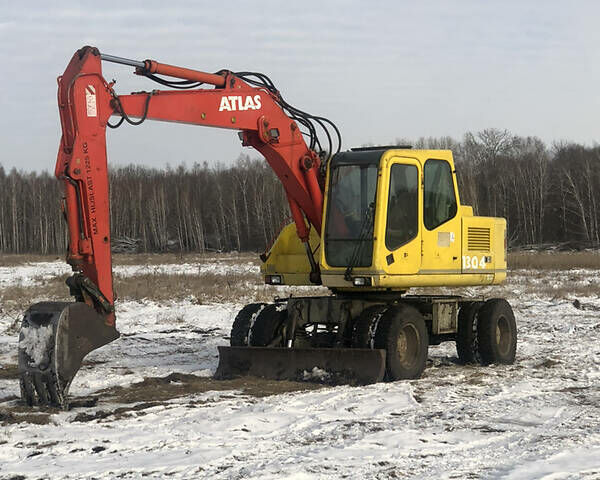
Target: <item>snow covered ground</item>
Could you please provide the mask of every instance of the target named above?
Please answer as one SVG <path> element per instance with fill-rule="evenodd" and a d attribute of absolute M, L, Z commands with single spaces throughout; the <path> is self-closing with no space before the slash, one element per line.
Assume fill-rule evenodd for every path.
<path fill-rule="evenodd" d="M 169 274 L 174 275 L 178 274 L 195 275 L 209 273 L 219 275 L 253 273 L 259 273 L 259 267 L 251 262 L 245 262 L 234 264 L 230 262 L 216 262 L 209 263 L 156 264 L 138 265 L 116 265 L 113 270 L 115 275 L 124 278 L 137 275 L 154 274 Z M 53 262 L 40 262 L 30 263 L 14 266 L 0 266 L 0 288 L 11 285 L 32 286 L 57 276 L 71 274 L 71 267 L 63 261 L 55 261 Z"/>
<path fill-rule="evenodd" d="M 355 387 L 341 386 L 316 388 L 308 384 L 288 385 L 279 391 L 270 384 L 218 383 L 209 378 L 218 363 L 216 346 L 225 345 L 233 317 L 241 305 L 232 302 L 201 306 L 190 300 L 163 304 L 150 301 L 128 301 L 118 304 L 120 339 L 90 355 L 75 380 L 70 393 L 83 402 L 68 412 L 31 411 L 17 405 L 18 386 L 14 374 L 17 339 L 10 327 L 15 318 L 0 309 L 0 443 L 0 479 L 17 478 L 295 478 L 415 478 L 600 479 L 600 298 L 587 298 L 559 298 L 536 294 L 532 284 L 564 286 L 564 281 L 579 284 L 598 279 L 598 270 L 539 273 L 533 282 L 525 272 L 518 272 L 502 291 L 514 307 L 519 330 L 517 362 L 512 366 L 468 367 L 458 365 L 453 343 L 430 348 L 429 366 L 420 380 Z M 49 263 L 0 269 L 0 287 L 69 273 L 58 264 Z M 179 268 L 193 274 L 200 266 L 160 265 L 158 271 L 169 272 Z M 225 265 L 221 268 L 257 269 L 253 265 Z M 116 273 L 138 272 L 135 265 Z"/>

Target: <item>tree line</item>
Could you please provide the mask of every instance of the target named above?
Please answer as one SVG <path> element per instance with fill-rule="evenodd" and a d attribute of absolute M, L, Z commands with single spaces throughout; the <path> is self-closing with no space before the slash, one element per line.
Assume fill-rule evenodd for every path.
<path fill-rule="evenodd" d="M 112 240 L 144 252 L 183 251 L 261 251 L 270 244 L 289 216 L 287 201 L 281 184 L 265 161 L 243 155 L 231 166 L 210 167 L 205 163 L 187 167 L 157 169 L 137 166 L 117 167 L 110 170 Z M 476 133 L 468 133 L 459 141 L 449 137 L 419 139 L 413 143 L 398 139 L 397 144 L 412 144 L 414 148 L 449 148 L 454 154 L 462 203 L 473 206 L 476 214 L 507 218 L 510 246 L 571 242 L 596 246 L 600 244 L 600 145 L 591 147 L 573 143 L 555 143 L 549 146 L 538 138 L 517 136 L 505 130 L 489 129 Z M 7 173 L 0 164 L 0 253 L 60 253 L 66 249 L 66 226 L 60 210 L 61 186 L 50 174 L 12 170 Z"/>

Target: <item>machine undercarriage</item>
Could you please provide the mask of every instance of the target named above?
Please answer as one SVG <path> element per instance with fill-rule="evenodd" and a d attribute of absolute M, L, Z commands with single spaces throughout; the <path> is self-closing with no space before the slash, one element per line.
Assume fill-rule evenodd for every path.
<path fill-rule="evenodd" d="M 395 296 L 377 294 L 370 296 L 331 296 L 282 299 L 270 304 L 258 303 L 248 305 L 237 314 L 231 333 L 231 347 L 219 347 L 220 361 L 216 376 L 224 379 L 233 375 L 254 375 L 275 379 L 305 380 L 314 366 L 326 372 L 325 380 L 335 383 L 367 384 L 386 380 L 390 381 L 419 378 L 426 366 L 428 345 L 437 345 L 445 341 L 455 341 L 459 360 L 464 363 L 513 363 L 516 350 L 516 324 L 512 310 L 505 300 L 432 295 L 413 295 Z"/>

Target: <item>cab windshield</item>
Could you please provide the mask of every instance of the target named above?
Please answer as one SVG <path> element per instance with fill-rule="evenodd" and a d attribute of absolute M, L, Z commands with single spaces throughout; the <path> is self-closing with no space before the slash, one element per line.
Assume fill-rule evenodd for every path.
<path fill-rule="evenodd" d="M 373 240 L 373 232 L 378 166 L 378 162 L 361 162 L 357 164 L 340 163 L 331 165 L 326 227 L 325 232 L 325 251 L 327 263 L 332 266 L 341 267 L 355 266 L 359 267 L 370 266 L 372 262 Z"/>

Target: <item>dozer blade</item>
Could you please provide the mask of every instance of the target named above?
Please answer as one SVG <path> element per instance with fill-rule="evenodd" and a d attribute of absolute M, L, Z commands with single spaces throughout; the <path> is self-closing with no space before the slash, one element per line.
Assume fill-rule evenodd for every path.
<path fill-rule="evenodd" d="M 31 306 L 24 315 L 20 331 L 18 356 L 21 393 L 22 398 L 29 406 L 38 404 L 58 407 L 68 410 L 68 392 L 71 382 L 79 369 L 84 357 L 90 352 L 118 338 L 119 334 L 114 326 L 106 326 L 105 319 L 85 303 L 43 302 Z"/>
<path fill-rule="evenodd" d="M 384 377 L 385 367 L 385 350 L 373 349 L 327 348 L 280 348 L 258 347 L 229 347 L 219 346 L 219 364 L 214 378 L 222 379 L 240 376 L 253 376 L 278 380 L 302 380 L 309 376 L 315 367 L 326 371 L 332 383 L 344 383 L 365 385 L 382 381 Z"/>

